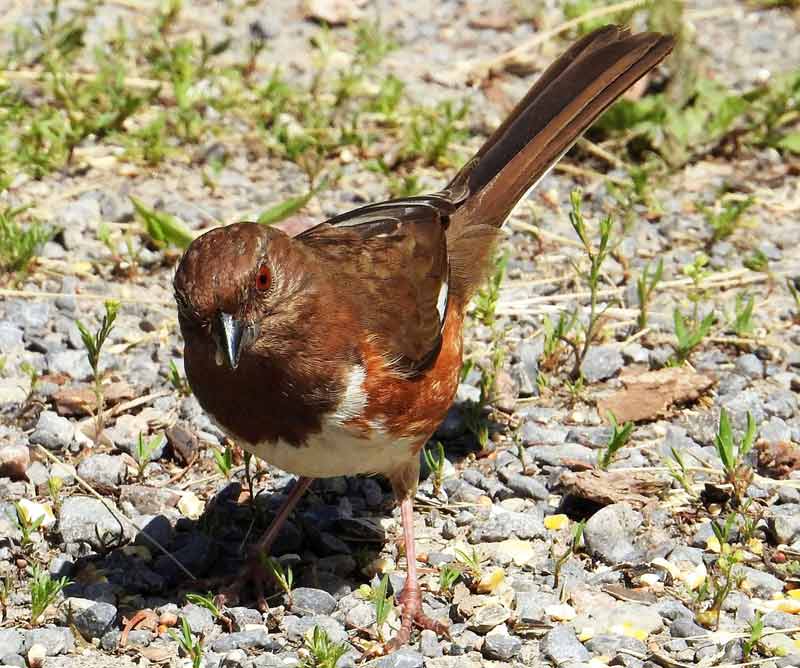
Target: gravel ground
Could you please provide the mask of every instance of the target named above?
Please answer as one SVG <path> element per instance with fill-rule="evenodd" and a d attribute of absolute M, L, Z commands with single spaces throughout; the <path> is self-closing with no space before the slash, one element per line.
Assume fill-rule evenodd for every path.
<path fill-rule="evenodd" d="M 460 387 L 457 402 L 436 434 L 448 454 L 439 483 L 426 470 L 417 497 L 416 530 L 427 614 L 451 622 L 450 640 L 419 632 L 407 648 L 375 661 L 385 668 L 493 666 L 730 666 L 763 659 L 762 666 L 800 666 L 800 403 L 800 323 L 785 278 L 800 276 L 798 161 L 767 147 L 720 158 L 708 153 L 652 184 L 661 212 L 655 219 L 640 205 L 630 211 L 620 246 L 604 267 L 605 338 L 590 349 L 581 367 L 586 384 L 570 389 L 543 347 L 543 317 L 586 302 L 572 265 L 581 255 L 569 222 L 569 191 L 580 185 L 591 226 L 611 209 L 605 163 L 583 151 L 565 160 L 587 170 L 555 170 L 517 209 L 506 228 L 509 259 L 492 327 L 472 317 L 465 331 L 466 352 L 475 365 Z M 203 647 L 203 666 L 235 668 L 317 665 L 309 657 L 307 633 L 317 625 L 348 649 L 336 666 L 351 666 L 399 621 L 393 611 L 381 630 L 363 588 L 388 573 L 390 590 L 400 591 L 404 576 L 400 522 L 389 487 L 380 477 L 318 480 L 285 528 L 273 552 L 296 579 L 290 597 L 277 590 L 265 615 L 246 600 L 226 612 L 229 624 L 185 599 L 185 593 L 213 591 L 242 564 L 243 545 L 265 527 L 293 478 L 270 466 L 257 463 L 252 494 L 237 451 L 228 477 L 221 474 L 213 457 L 227 442 L 194 399 L 169 382 L 170 366 L 183 370 L 171 285 L 177 252 L 146 245 L 136 232 L 139 271 L 120 274 L 96 231 L 102 222 L 119 231 L 138 230 L 129 196 L 179 217 L 195 230 L 251 216 L 305 187 L 299 167 L 234 145 L 210 187 L 205 172 L 181 153 L 152 168 L 115 159 L 106 145 L 80 146 L 79 166 L 32 179 L 21 173 L 0 197 L 8 205 L 32 203 L 38 217 L 62 227 L 22 284 L 0 295 L 0 576 L 5 579 L 0 632 L 0 666 L 36 665 L 42 651 L 46 668 L 192 665 L 167 630 L 183 617 Z M 320 9 L 379 18 L 398 45 L 378 66 L 402 79 L 414 100 L 469 99 L 468 138 L 458 152 L 468 155 L 564 43 L 556 38 L 542 43 L 524 75 L 503 74 L 490 89 L 464 87 L 466 65 L 501 53 L 564 19 L 558 2 L 539 2 L 531 22 L 523 2 L 419 2 L 316 2 Z M 744 90 L 800 63 L 798 13 L 691 1 L 688 16 L 706 75 Z M 322 29 L 294 2 L 197 3 L 181 15 L 176 29 L 232 37 L 235 57 L 258 21 L 270 47 L 260 56 L 264 75 L 277 63 L 299 81 L 311 78 L 309 40 Z M 673 351 L 672 308 L 688 304 L 683 269 L 703 250 L 710 262 L 701 305 L 722 319 L 678 373 L 665 365 Z M 757 424 L 757 444 L 740 472 L 744 502 L 722 547 L 710 523 L 728 518 L 731 504 L 714 441 L 723 407 L 740 437 L 750 413 Z M 303 224 L 388 195 L 386 179 L 341 155 L 339 184 L 312 197 L 293 224 Z M 92 441 L 92 374 L 75 321 L 97 328 L 106 296 L 121 300 L 119 316 L 100 359 L 107 405 L 103 438 Z M 741 230 L 711 245 L 698 202 L 713 203 L 722 186 L 756 197 Z M 610 436 L 603 406 L 641 407 L 651 399 L 664 404 L 641 419 L 605 474 L 593 467 Z M 35 626 L 30 626 L 29 568 L 35 564 L 71 582 Z M 636 278 L 652 259 L 663 258 L 663 285 L 650 307 L 649 330 L 636 335 Z M 495 345 L 503 350 L 492 403 L 482 414 L 490 430 L 487 447 L 479 447 L 468 402 L 480 397 L 481 368 L 491 368 Z M 135 2 L 102 2 L 85 37 L 90 45 L 119 20 L 135 22 Z M 755 298 L 752 335 L 737 337 L 724 324 L 743 291 Z M 720 570 L 733 553 L 736 561 L 717 624 L 709 623 L 702 583 L 713 592 L 727 583 Z M 2 25 L 29 24 L 43 12 L 32 3 L 11 2 Z M 27 537 L 14 520 L 20 502 L 45 521 Z M 420 167 L 420 182 L 432 189 L 446 182 L 447 172 Z M 757 249 L 769 260 L 770 273 L 750 271 L 742 263 Z M 124 623 L 141 609 L 154 612 L 120 644 Z M 442 588 L 439 572 L 449 564 L 466 571 L 454 586 Z M 155 446 L 141 467 L 135 457 L 140 433 Z M 753 619 L 762 619 L 766 632 L 747 656 Z M 676 454 L 687 467 L 683 486 L 666 465 Z M 570 550 L 577 521 L 586 520 L 580 545 Z M 480 567 L 471 574 L 462 562 L 474 549 Z M 351 27 L 333 27 L 334 37 L 352 41 Z M 47 487 L 53 476 L 64 481 L 54 500 Z M 635 378 L 648 369 L 657 374 L 648 386 Z"/>

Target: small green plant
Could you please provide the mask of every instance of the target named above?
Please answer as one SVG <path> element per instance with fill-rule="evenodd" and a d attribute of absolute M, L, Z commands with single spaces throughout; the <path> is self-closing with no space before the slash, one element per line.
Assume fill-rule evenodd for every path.
<path fill-rule="evenodd" d="M 212 451 L 213 457 L 217 467 L 220 472 L 226 479 L 230 479 L 231 473 L 233 466 L 233 451 L 230 445 L 226 444 L 225 449 L 221 451 L 215 447 Z"/>
<path fill-rule="evenodd" d="M 547 315 L 543 316 L 542 325 L 544 335 L 542 360 L 541 367 L 546 370 L 553 371 L 559 367 L 564 344 L 572 348 L 578 354 L 572 339 L 569 335 L 575 327 L 578 321 L 578 311 L 567 312 L 561 311 L 558 318 L 555 322 Z"/>
<path fill-rule="evenodd" d="M 48 571 L 42 569 L 38 564 L 34 564 L 29 572 L 30 578 L 29 582 L 31 599 L 31 615 L 30 622 L 32 626 L 37 625 L 40 619 L 47 609 L 56 599 L 63 590 L 72 583 L 65 576 L 57 580 L 53 580 Z"/>
<path fill-rule="evenodd" d="M 553 570 L 554 580 L 554 590 L 559 591 L 560 578 L 561 570 L 571 556 L 575 555 L 580 551 L 583 541 L 583 534 L 585 526 L 585 521 L 580 521 L 574 525 L 570 541 L 565 550 L 559 555 L 554 557 L 554 566 Z M 558 592 L 560 596 L 564 592 Z"/>
<path fill-rule="evenodd" d="M 41 515 L 35 519 L 32 518 L 24 506 L 18 502 L 14 502 L 15 513 L 12 518 L 21 535 L 20 546 L 25 550 L 29 550 L 34 544 L 33 536 L 39 529 L 44 519 L 44 515 Z"/>
<path fill-rule="evenodd" d="M 391 594 L 387 595 L 388 583 L 388 575 L 384 574 L 378 586 L 371 589 L 371 595 L 370 599 L 375 609 L 376 615 L 376 626 L 378 637 L 380 641 L 384 641 L 383 628 L 393 607 L 393 598 Z"/>
<path fill-rule="evenodd" d="M 483 571 L 480 558 L 474 547 L 471 551 L 472 552 L 468 553 L 460 549 L 455 550 L 456 560 L 463 566 L 462 575 L 467 576 L 473 581 L 480 581 Z"/>
<path fill-rule="evenodd" d="M 690 470 L 686 465 L 682 456 L 674 447 L 670 447 L 672 459 L 666 459 L 666 465 L 672 478 L 678 482 L 687 494 L 692 498 L 696 497 L 692 484 L 692 479 Z"/>
<path fill-rule="evenodd" d="M 485 286 L 478 290 L 475 299 L 475 315 L 481 323 L 488 327 L 493 327 L 495 323 L 495 313 L 500 294 L 501 285 L 504 277 L 509 256 L 506 253 L 494 259 L 494 270 Z"/>
<path fill-rule="evenodd" d="M 701 625 L 718 630 L 721 613 L 724 603 L 728 596 L 743 578 L 736 567 L 744 558 L 742 551 L 734 548 L 729 541 L 730 534 L 736 515 L 730 514 L 723 525 L 716 522 L 711 523 L 712 529 L 720 547 L 720 553 L 710 569 L 706 580 L 697 592 L 697 603 L 710 599 L 709 607 L 696 615 L 697 620 Z"/>
<path fill-rule="evenodd" d="M 583 271 L 574 263 L 575 272 L 586 282 L 589 289 L 590 297 L 588 320 L 583 332 L 583 341 L 581 345 L 577 340 L 565 339 L 575 353 L 575 363 L 570 376 L 573 381 L 577 380 L 581 374 L 580 367 L 591 345 L 597 337 L 600 319 L 604 310 L 599 310 L 599 292 L 602 267 L 610 252 L 610 246 L 612 226 L 612 218 L 608 216 L 601 220 L 599 227 L 599 244 L 596 250 L 590 240 L 586 224 L 581 209 L 582 193 L 578 188 L 570 193 L 571 210 L 569 216 L 572 227 L 582 244 L 586 256 L 589 261 L 589 270 Z M 575 314 L 575 322 L 577 322 L 577 314 Z"/>
<path fill-rule="evenodd" d="M 148 208 L 138 199 L 130 197 L 135 211 L 144 226 L 144 230 L 148 236 L 157 247 L 162 248 L 173 246 L 184 249 L 193 241 L 194 235 L 183 223 L 173 216 L 165 212 L 159 212 Z"/>
<path fill-rule="evenodd" d="M 167 378 L 174 389 L 182 396 L 190 396 L 192 392 L 186 377 L 181 374 L 177 367 L 174 360 L 170 360 L 168 374 Z"/>
<path fill-rule="evenodd" d="M 181 617 L 180 632 L 170 629 L 169 634 L 178 644 L 184 655 L 192 660 L 192 668 L 201 668 L 203 657 L 203 650 L 201 641 L 193 637 L 188 621 L 185 617 Z"/>
<path fill-rule="evenodd" d="M 57 476 L 48 476 L 47 483 L 48 493 L 52 503 L 54 512 L 56 516 L 60 515 L 61 503 L 61 492 L 63 488 L 64 482 L 62 478 Z"/>
<path fill-rule="evenodd" d="M 755 200 L 752 196 L 742 200 L 728 200 L 723 203 L 721 210 L 713 210 L 700 204 L 700 209 L 703 214 L 705 221 L 712 232 L 710 242 L 713 244 L 732 235 L 739 225 L 742 215 L 754 204 Z"/>
<path fill-rule="evenodd" d="M 300 664 L 300 668 L 336 668 L 336 663 L 348 652 L 348 645 L 345 643 L 334 643 L 328 635 L 326 630 L 319 626 L 315 626 L 312 632 L 306 635 L 304 641 L 308 655 Z"/>
<path fill-rule="evenodd" d="M 690 355 L 709 333 L 715 321 L 715 316 L 713 312 L 709 313 L 698 323 L 695 321 L 691 321 L 676 307 L 673 312 L 674 329 L 676 338 L 675 351 L 675 360 L 677 364 L 682 364 L 689 359 Z"/>
<path fill-rule="evenodd" d="M 194 593 L 187 593 L 185 597 L 188 602 L 208 610 L 215 619 L 223 619 L 224 617 L 223 611 L 215 604 L 214 596 L 210 591 L 205 595 Z"/>
<path fill-rule="evenodd" d="M 102 373 L 100 367 L 100 362 L 102 349 L 113 328 L 118 313 L 119 305 L 118 301 L 105 301 L 104 307 L 105 311 L 99 327 L 95 333 L 91 333 L 81 321 L 76 321 L 93 375 L 93 390 L 96 399 L 95 416 L 95 438 L 99 438 L 103 428 L 103 414 L 105 402 L 102 384 Z"/>
<path fill-rule="evenodd" d="M 620 427 L 613 413 L 610 410 L 607 415 L 612 427 L 612 432 L 606 445 L 598 454 L 597 463 L 597 467 L 601 470 L 606 470 L 613 461 L 619 451 L 629 440 L 634 426 L 632 422 L 627 422 Z"/>
<path fill-rule="evenodd" d="M 732 486 L 734 503 L 740 506 L 752 477 L 752 468 L 746 463 L 745 458 L 752 449 L 755 442 L 757 427 L 755 420 L 750 412 L 747 413 L 747 427 L 742 439 L 737 443 L 734 437 L 728 413 L 723 407 L 720 413 L 719 425 L 715 440 L 715 449 L 722 463 L 725 481 Z"/>
<path fill-rule="evenodd" d="M 163 439 L 162 435 L 158 434 L 146 439 L 143 433 L 139 432 L 134 451 L 134 457 L 137 467 L 137 476 L 139 480 L 143 480 L 146 467 L 150 462 L 153 454 L 161 444 Z"/>
<path fill-rule="evenodd" d="M 739 337 L 747 337 L 753 334 L 755 327 L 752 319 L 755 302 L 755 297 L 743 294 L 737 294 L 735 302 L 734 311 L 728 318 L 731 330 Z"/>
<path fill-rule="evenodd" d="M 440 441 L 436 441 L 436 454 L 434 455 L 431 447 L 425 447 L 423 453 L 426 464 L 429 470 L 433 475 L 433 482 L 434 494 L 438 496 L 441 490 L 444 469 L 445 459 L 444 447 Z"/>
<path fill-rule="evenodd" d="M 637 326 L 640 331 L 646 328 L 648 323 L 649 309 L 655 289 L 662 278 L 663 272 L 663 259 L 659 259 L 658 263 L 654 270 L 651 270 L 651 265 L 648 263 L 637 280 L 637 291 L 639 306 L 639 314 L 637 318 Z"/>
<path fill-rule="evenodd" d="M 57 230 L 35 221 L 24 226 L 16 220 L 28 207 L 0 209 L 0 274 L 21 274 L 26 272 L 32 260 L 43 244 L 52 239 Z"/>
<path fill-rule="evenodd" d="M 460 141 L 466 136 L 460 125 L 466 116 L 469 107 L 466 101 L 457 106 L 452 100 L 446 100 L 431 108 L 413 108 L 406 142 L 401 154 L 404 160 L 421 159 L 426 165 L 446 167 L 452 162 L 449 158 L 451 144 Z"/>
<path fill-rule="evenodd" d="M 765 273 L 769 273 L 770 271 L 769 259 L 763 251 L 759 249 L 754 249 L 751 254 L 744 258 L 742 262 L 743 266 L 744 266 L 752 271 Z"/>
<path fill-rule="evenodd" d="M 743 644 L 743 657 L 745 661 L 749 661 L 754 651 L 758 646 L 764 634 L 764 621 L 761 611 L 756 611 L 753 619 L 749 622 L 748 627 L 749 634 Z"/>
<path fill-rule="evenodd" d="M 489 445 L 489 424 L 484 412 L 485 403 L 468 400 L 462 406 L 464 421 L 468 431 L 475 437 L 482 451 Z"/>
<path fill-rule="evenodd" d="M 287 597 L 291 600 L 294 581 L 293 578 L 293 572 L 291 566 L 284 567 L 277 559 L 262 554 L 261 559 L 262 565 L 268 570 L 285 593 Z"/>
<path fill-rule="evenodd" d="M 443 593 L 449 593 L 454 585 L 461 576 L 461 570 L 452 566 L 449 564 L 442 564 L 439 569 L 439 591 Z"/>

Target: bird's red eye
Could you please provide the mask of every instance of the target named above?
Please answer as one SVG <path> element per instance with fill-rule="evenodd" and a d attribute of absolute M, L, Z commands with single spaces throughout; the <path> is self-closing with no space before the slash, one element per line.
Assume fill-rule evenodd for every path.
<path fill-rule="evenodd" d="M 270 270 L 266 265 L 262 265 L 259 270 L 256 276 L 256 289 L 259 291 L 265 291 L 270 288 L 271 282 L 271 274 Z"/>

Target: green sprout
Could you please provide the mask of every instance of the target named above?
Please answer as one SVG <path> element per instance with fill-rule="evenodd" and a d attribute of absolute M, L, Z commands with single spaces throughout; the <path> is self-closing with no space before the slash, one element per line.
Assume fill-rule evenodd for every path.
<path fill-rule="evenodd" d="M 615 458 L 620 449 L 625 446 L 630 438 L 634 426 L 632 422 L 627 422 L 621 426 L 617 423 L 616 418 L 610 410 L 607 415 L 612 427 L 612 432 L 605 447 L 598 455 L 597 462 L 597 467 L 602 470 L 606 470 Z"/>
<path fill-rule="evenodd" d="M 32 626 L 37 625 L 40 619 L 47 609 L 56 599 L 63 590 L 72 583 L 65 576 L 57 580 L 52 579 L 49 573 L 41 568 L 38 564 L 34 564 L 30 570 L 30 575 L 31 615 L 30 622 Z"/>

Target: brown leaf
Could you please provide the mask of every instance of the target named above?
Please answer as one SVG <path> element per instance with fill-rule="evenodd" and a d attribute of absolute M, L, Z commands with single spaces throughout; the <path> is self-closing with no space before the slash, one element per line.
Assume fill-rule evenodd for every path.
<path fill-rule="evenodd" d="M 483 13 L 477 17 L 469 19 L 468 23 L 469 27 L 477 29 L 489 29 L 499 31 L 504 31 L 509 30 L 512 26 L 516 25 L 516 22 L 509 13 L 492 12 L 490 13 Z"/>
<path fill-rule="evenodd" d="M 641 508 L 670 486 L 670 481 L 659 478 L 655 475 L 644 471 L 632 472 L 603 471 L 595 468 L 594 470 L 577 472 L 567 471 L 561 475 L 560 481 L 566 493 L 602 506 L 625 502 L 635 508 Z"/>
<path fill-rule="evenodd" d="M 790 442 L 768 443 L 764 441 L 760 441 L 756 444 L 758 460 L 758 467 L 762 474 L 779 479 L 787 479 L 793 471 L 800 470 L 800 447 Z"/>
<path fill-rule="evenodd" d="M 619 422 L 631 421 L 636 422 L 651 420 L 663 415 L 671 406 L 695 401 L 716 382 L 713 378 L 687 368 L 668 367 L 660 370 L 621 376 L 625 389 L 619 390 L 609 396 L 598 399 L 597 407 L 599 414 L 605 417 L 610 410 Z"/>
<path fill-rule="evenodd" d="M 52 395 L 52 401 L 57 413 L 62 416 L 84 416 L 91 415 L 97 402 L 94 392 L 87 387 L 68 387 L 59 390 Z"/>

